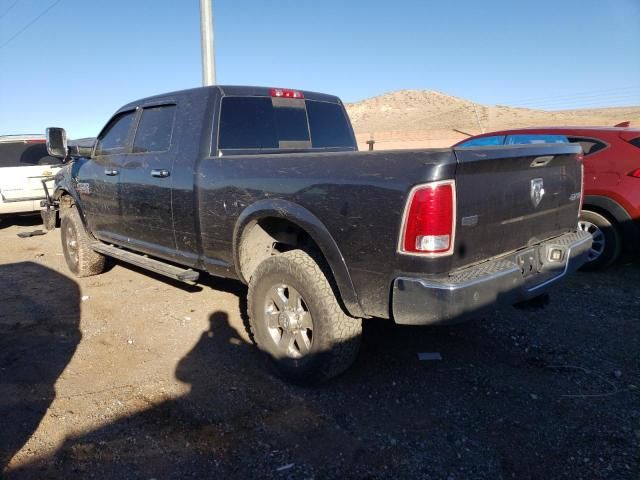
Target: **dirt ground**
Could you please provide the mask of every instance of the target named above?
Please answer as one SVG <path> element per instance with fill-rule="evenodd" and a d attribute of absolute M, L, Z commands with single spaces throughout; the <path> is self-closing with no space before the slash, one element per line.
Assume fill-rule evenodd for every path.
<path fill-rule="evenodd" d="M 0 470 L 4 478 L 78 478 L 167 479 L 193 477 L 286 478 L 581 479 L 639 479 L 640 471 L 640 264 L 622 264 L 603 274 L 578 273 L 551 293 L 551 305 L 540 311 L 527 311 L 505 308 L 463 325 L 435 328 L 398 327 L 382 320 L 366 322 L 363 349 L 354 367 L 333 382 L 314 388 L 292 387 L 271 376 L 243 329 L 245 287 L 236 282 L 207 278 L 201 287 L 187 287 L 118 263 L 101 276 L 76 280 L 66 270 L 57 232 L 21 240 L 15 234 L 40 228 L 32 219 L 0 222 Z M 442 360 L 418 361 L 419 352 L 439 352 Z"/>

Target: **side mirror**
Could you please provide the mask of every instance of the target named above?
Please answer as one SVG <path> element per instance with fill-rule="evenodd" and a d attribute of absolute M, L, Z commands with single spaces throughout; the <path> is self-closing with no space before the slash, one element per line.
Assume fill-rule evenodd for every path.
<path fill-rule="evenodd" d="M 68 156 L 68 149 L 66 131 L 62 128 L 52 127 L 46 129 L 46 145 L 49 155 L 59 158 L 66 159 Z"/>

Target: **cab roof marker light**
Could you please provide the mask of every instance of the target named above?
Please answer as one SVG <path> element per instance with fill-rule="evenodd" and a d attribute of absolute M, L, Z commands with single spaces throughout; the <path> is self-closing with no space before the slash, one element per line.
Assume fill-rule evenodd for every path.
<path fill-rule="evenodd" d="M 289 89 L 273 88 L 270 91 L 270 95 L 273 97 L 284 98 L 303 99 L 304 97 L 303 93 L 299 91 Z"/>

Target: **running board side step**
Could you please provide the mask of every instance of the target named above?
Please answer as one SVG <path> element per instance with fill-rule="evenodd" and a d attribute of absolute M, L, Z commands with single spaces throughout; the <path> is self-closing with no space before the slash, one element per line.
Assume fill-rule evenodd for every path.
<path fill-rule="evenodd" d="M 91 244 L 91 248 L 95 251 L 102 254 L 145 269 L 192 285 L 196 283 L 199 277 L 199 272 L 189 269 L 185 269 L 154 259 L 113 246 L 96 241 Z"/>

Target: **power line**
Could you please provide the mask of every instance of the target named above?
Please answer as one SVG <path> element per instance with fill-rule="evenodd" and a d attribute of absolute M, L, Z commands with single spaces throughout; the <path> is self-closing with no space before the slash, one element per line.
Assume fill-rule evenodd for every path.
<path fill-rule="evenodd" d="M 500 106 L 507 106 L 515 108 L 519 108 L 540 109 L 539 110 L 560 108 L 564 106 L 570 106 L 575 105 L 600 103 L 604 104 L 609 103 L 633 102 L 629 104 L 631 107 L 635 101 L 637 106 L 640 102 L 640 91 L 639 93 L 617 94 L 606 95 L 589 97 L 575 98 L 568 97 L 563 100 L 551 101 L 532 103 L 519 103 L 505 104 L 501 103 Z"/>
<path fill-rule="evenodd" d="M 591 96 L 601 94 L 615 93 L 623 91 L 640 89 L 640 85 L 631 85 L 633 86 L 620 87 L 608 89 L 604 89 L 579 92 L 572 94 L 566 94 L 551 96 L 539 97 L 535 97 L 520 99 L 506 100 L 498 103 L 502 104 L 527 103 L 541 102 L 549 100 L 580 97 L 583 96 Z"/>
<path fill-rule="evenodd" d="M 41 18 L 60 2 L 62 0 L 57 0 L 48 7 L 22 28 L 6 41 L 0 45 L 0 49 L 1 49 L 8 45 L 12 41 L 20 35 Z"/>
<path fill-rule="evenodd" d="M 637 93 L 633 92 L 625 93 L 579 97 L 567 97 L 563 99 L 542 101 L 538 102 L 509 103 L 509 104 L 501 103 L 498 105 L 507 105 L 517 107 L 537 107 L 552 106 L 561 104 L 600 101 L 619 100 L 630 99 L 628 100 L 639 99 L 640 101 L 640 91 Z"/>
<path fill-rule="evenodd" d="M 15 0 L 5 11 L 0 14 L 0 19 L 1 19 L 18 3 L 19 3 L 20 0 Z"/>

